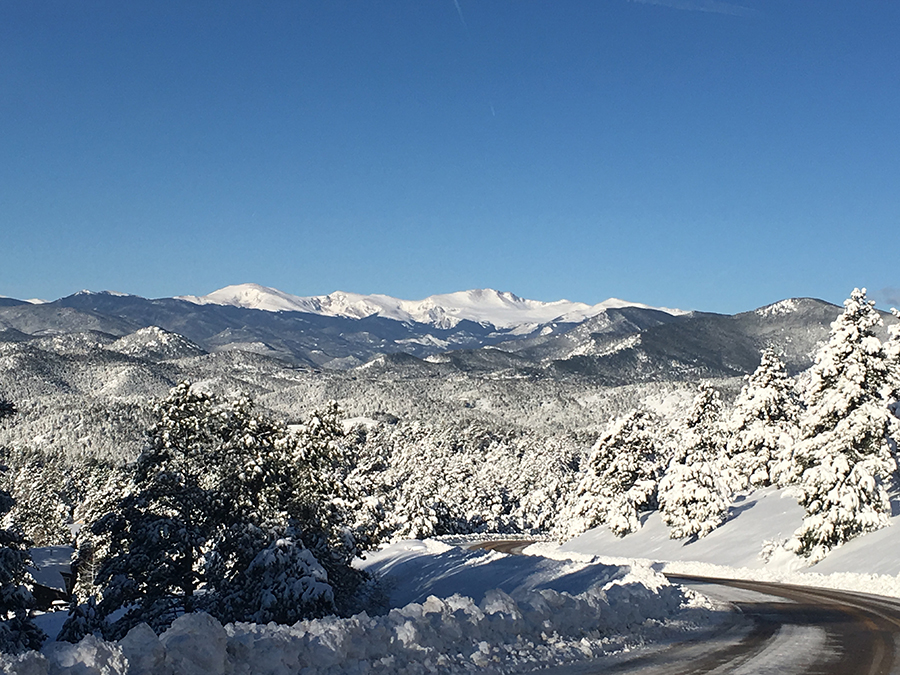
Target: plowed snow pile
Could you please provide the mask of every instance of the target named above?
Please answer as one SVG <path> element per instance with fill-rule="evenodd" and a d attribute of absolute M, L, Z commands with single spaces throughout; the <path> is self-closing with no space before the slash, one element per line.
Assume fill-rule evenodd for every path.
<path fill-rule="evenodd" d="M 117 644 L 89 636 L 78 644 L 48 643 L 41 652 L 0 659 L 0 671 L 28 675 L 54 675 L 58 673 L 158 675 L 231 674 L 302 675 L 385 673 L 524 673 L 541 666 L 577 661 L 615 652 L 708 622 L 710 606 L 674 586 L 646 565 L 609 565 L 465 550 L 436 542 L 406 541 L 380 551 L 359 564 L 382 577 L 393 608 L 385 614 L 302 621 L 292 626 L 220 623 L 206 614 L 183 615 L 159 638 L 145 625 L 138 626 Z"/>

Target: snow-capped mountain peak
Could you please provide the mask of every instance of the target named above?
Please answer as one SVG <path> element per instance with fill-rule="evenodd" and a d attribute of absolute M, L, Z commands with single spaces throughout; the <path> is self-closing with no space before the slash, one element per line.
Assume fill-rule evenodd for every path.
<path fill-rule="evenodd" d="M 759 308 L 755 310 L 756 314 L 763 317 L 787 314 L 797 311 L 798 307 L 798 303 L 796 299 L 787 299 Z"/>
<path fill-rule="evenodd" d="M 86 289 L 84 289 L 74 294 L 76 296 L 80 296 L 103 295 L 117 297 L 131 297 L 131 294 L 108 290 L 98 291 L 93 291 Z"/>
<path fill-rule="evenodd" d="M 595 305 L 565 300 L 548 302 L 525 299 L 509 292 L 503 292 L 492 289 L 475 289 L 431 296 L 421 300 L 403 300 L 380 294 L 365 295 L 340 291 L 321 296 L 300 297 L 257 284 L 248 283 L 226 287 L 204 296 L 181 296 L 177 299 L 203 305 L 208 304 L 227 305 L 267 311 L 293 311 L 359 319 L 371 316 L 378 316 L 408 323 L 423 323 L 448 330 L 464 320 L 506 329 L 538 325 L 554 321 L 567 322 L 579 322 L 613 308 L 631 306 L 649 308 L 639 303 L 630 303 L 613 298 Z M 662 309 L 670 314 L 681 313 L 677 310 Z"/>
<path fill-rule="evenodd" d="M 176 299 L 182 300 L 201 305 L 209 304 L 231 306 L 268 311 L 296 311 L 317 313 L 315 306 L 308 303 L 302 298 L 285 293 L 276 289 L 252 283 L 247 283 L 236 285 L 230 285 L 204 296 L 177 296 Z"/>

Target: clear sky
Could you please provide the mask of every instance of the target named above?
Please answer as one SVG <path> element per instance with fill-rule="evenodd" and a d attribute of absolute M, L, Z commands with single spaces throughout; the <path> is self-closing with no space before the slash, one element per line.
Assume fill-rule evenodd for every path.
<path fill-rule="evenodd" d="M 98 1 L 0 0 L 0 296 L 53 299 L 88 287 L 155 297 L 207 293 L 231 283 L 256 282 L 302 296 L 342 290 L 418 299 L 435 293 L 489 287 L 540 300 L 566 299 L 595 303 L 612 296 L 656 305 L 732 313 L 795 295 L 841 302 L 855 286 L 866 286 L 882 307 L 900 299 L 900 2 L 809 0 L 321 0 Z"/>

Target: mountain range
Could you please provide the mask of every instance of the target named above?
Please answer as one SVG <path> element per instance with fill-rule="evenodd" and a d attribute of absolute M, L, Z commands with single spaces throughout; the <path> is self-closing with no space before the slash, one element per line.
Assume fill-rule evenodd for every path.
<path fill-rule="evenodd" d="M 104 349 L 157 361 L 211 352 L 239 350 L 286 361 L 293 365 L 343 370 L 363 367 L 373 375 L 381 370 L 438 374 L 456 371 L 514 377 L 581 377 L 609 385 L 646 381 L 738 376 L 754 370 L 763 347 L 779 350 L 790 370 L 797 372 L 809 366 L 816 346 L 827 337 L 830 325 L 842 309 L 824 301 L 806 298 L 785 300 L 750 312 L 727 315 L 659 308 L 613 299 L 594 305 L 567 301 L 540 302 L 488 289 L 437 295 L 415 302 L 385 296 L 336 292 L 325 296 L 301 297 L 253 284 L 225 287 L 208 295 L 153 299 L 112 292 L 81 292 L 46 304 L 0 298 L 0 342 L 41 344 L 63 336 L 104 344 Z"/>
<path fill-rule="evenodd" d="M 441 329 L 451 329 L 466 320 L 503 330 L 518 329 L 525 332 L 547 322 L 578 323 L 612 308 L 631 306 L 652 309 L 648 306 L 611 298 L 594 306 L 566 300 L 547 302 L 524 299 L 508 292 L 480 289 L 431 296 L 421 301 L 403 300 L 380 294 L 364 295 L 339 291 L 323 296 L 301 297 L 255 284 L 243 284 L 226 287 L 205 296 L 181 296 L 177 298 L 201 305 L 220 305 L 281 312 L 287 311 L 309 313 L 318 315 L 359 319 L 375 316 L 392 319 L 406 323 L 422 323 Z M 671 314 L 684 314 L 681 310 L 662 309 Z"/>

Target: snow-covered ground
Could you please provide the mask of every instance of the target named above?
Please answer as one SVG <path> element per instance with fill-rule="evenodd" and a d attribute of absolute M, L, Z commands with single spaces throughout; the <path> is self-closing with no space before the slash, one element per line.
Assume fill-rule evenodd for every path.
<path fill-rule="evenodd" d="M 589 560 L 577 561 L 469 550 L 435 541 L 403 541 L 380 551 L 358 564 L 381 577 L 391 610 L 379 616 L 360 615 L 347 619 L 330 618 L 301 622 L 292 626 L 233 624 L 224 626 L 205 614 L 182 616 L 158 639 L 147 626 L 140 626 L 116 644 L 89 637 L 77 645 L 49 642 L 42 651 L 21 657 L 0 657 L 0 672 L 42 675 L 58 673 L 184 675 L 215 673 L 253 674 L 424 673 L 517 673 L 548 665 L 577 662 L 633 648 L 645 642 L 671 638 L 710 623 L 714 605 L 672 584 L 646 564 L 608 565 Z"/>
<path fill-rule="evenodd" d="M 597 560 L 611 564 L 637 558 L 654 563 L 654 569 L 665 572 L 717 577 L 755 579 L 850 590 L 900 597 L 900 497 L 893 495 L 891 526 L 859 537 L 833 550 L 817 564 L 811 565 L 809 560 L 792 554 L 780 547 L 802 523 L 803 511 L 789 490 L 766 488 L 738 498 L 731 507 L 728 521 L 704 538 L 693 540 L 672 540 L 658 513 L 654 512 L 643 516 L 641 530 L 622 538 L 616 537 L 605 527 L 595 528 L 559 546 L 548 542 L 533 545 L 525 552 L 562 559 Z"/>
<path fill-rule="evenodd" d="M 165 675 L 203 673 L 263 674 L 400 673 L 517 673 L 553 665 L 578 663 L 675 638 L 724 618 L 721 606 L 668 583 L 660 572 L 777 581 L 900 596 L 900 528 L 896 525 L 848 542 L 814 566 L 778 547 L 799 525 L 803 512 L 789 492 L 768 488 L 737 499 L 727 522 L 702 540 L 674 541 L 656 513 L 645 515 L 642 530 L 621 539 L 601 526 L 560 546 L 550 542 L 533 544 L 522 557 L 469 549 L 436 541 L 403 541 L 371 554 L 358 565 L 380 576 L 389 613 L 305 621 L 292 626 L 237 624 L 223 626 L 207 615 L 185 615 L 158 639 L 148 627 L 138 628 L 117 644 L 88 637 L 78 645 L 48 643 L 41 654 L 0 658 L 0 672 L 42 675 L 61 673 Z M 893 501 L 894 521 L 900 519 L 900 501 Z"/>

